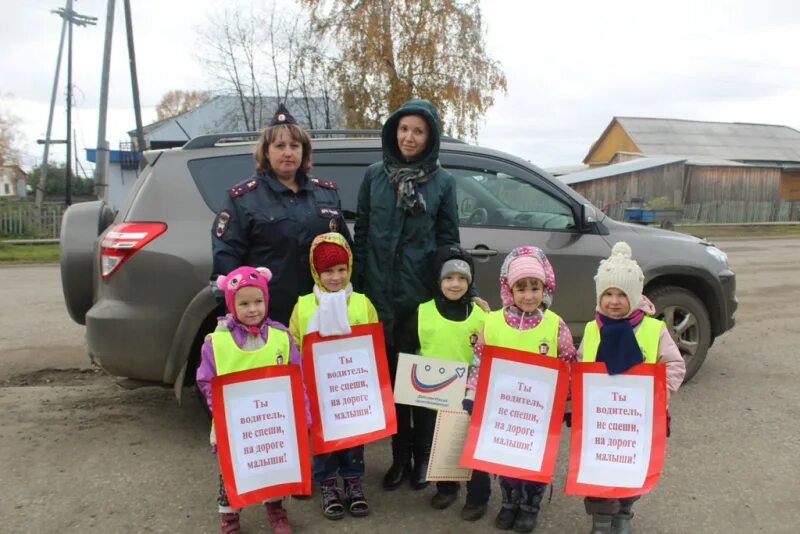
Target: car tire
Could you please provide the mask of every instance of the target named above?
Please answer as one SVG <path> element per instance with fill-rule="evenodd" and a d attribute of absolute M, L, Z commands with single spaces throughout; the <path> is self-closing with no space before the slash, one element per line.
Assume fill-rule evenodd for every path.
<path fill-rule="evenodd" d="M 93 279 L 97 268 L 95 250 L 95 243 L 98 236 L 113 222 L 114 213 L 102 200 L 76 204 L 69 207 L 63 215 L 60 236 L 60 267 L 63 292 L 68 313 L 77 324 L 85 324 L 85 315 L 93 304 Z"/>
<path fill-rule="evenodd" d="M 701 367 L 706 357 L 712 339 L 710 321 L 708 311 L 700 299 L 693 293 L 685 288 L 674 286 L 661 286 L 645 292 L 656 308 L 656 318 L 664 321 L 685 360 L 686 368 L 685 382 L 691 379 Z"/>

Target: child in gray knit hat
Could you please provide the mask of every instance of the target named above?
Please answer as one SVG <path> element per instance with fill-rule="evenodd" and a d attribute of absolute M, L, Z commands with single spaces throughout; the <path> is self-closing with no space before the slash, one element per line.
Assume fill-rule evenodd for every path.
<path fill-rule="evenodd" d="M 640 363 L 662 363 L 666 365 L 668 397 L 679 388 L 685 375 L 685 363 L 665 324 L 654 317 L 656 309 L 643 293 L 644 275 L 638 263 L 633 259 L 630 246 L 624 242 L 618 242 L 613 246 L 610 258 L 601 261 L 595 278 L 597 299 L 595 319 L 586 325 L 578 354 L 579 360 L 585 362 L 605 362 L 609 375 L 620 374 Z M 627 534 L 630 530 L 633 503 L 641 496 L 614 499 L 586 496 L 584 502 L 586 511 L 593 519 L 592 534 Z"/>

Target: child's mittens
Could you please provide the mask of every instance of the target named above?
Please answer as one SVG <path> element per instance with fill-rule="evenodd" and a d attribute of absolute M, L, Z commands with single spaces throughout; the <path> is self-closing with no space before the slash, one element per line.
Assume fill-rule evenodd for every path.
<path fill-rule="evenodd" d="M 465 411 L 470 415 L 472 415 L 472 413 L 474 405 L 474 401 L 471 399 L 466 398 L 462 400 L 462 406 Z"/>

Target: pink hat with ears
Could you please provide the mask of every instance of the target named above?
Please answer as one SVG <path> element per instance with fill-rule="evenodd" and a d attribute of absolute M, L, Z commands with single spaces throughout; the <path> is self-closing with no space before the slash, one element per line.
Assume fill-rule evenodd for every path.
<path fill-rule="evenodd" d="M 242 288 L 251 286 L 259 288 L 263 291 L 265 303 L 265 307 L 268 311 L 269 296 L 268 283 L 272 277 L 272 273 L 268 268 L 262 267 L 255 268 L 247 266 L 243 266 L 236 269 L 224 276 L 220 275 L 216 281 L 217 287 L 223 291 L 225 295 L 225 300 L 228 311 L 236 317 L 235 308 L 235 293 Z"/>

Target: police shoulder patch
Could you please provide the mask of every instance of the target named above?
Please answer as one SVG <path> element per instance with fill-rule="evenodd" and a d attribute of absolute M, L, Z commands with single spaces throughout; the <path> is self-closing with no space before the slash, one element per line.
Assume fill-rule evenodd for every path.
<path fill-rule="evenodd" d="M 258 187 L 258 180 L 251 178 L 234 186 L 227 191 L 232 198 L 236 198 L 245 194 L 253 190 Z"/>
<path fill-rule="evenodd" d="M 218 215 L 215 221 L 214 226 L 214 232 L 217 238 L 221 238 L 224 234 L 230 219 L 230 214 L 226 211 L 221 211 Z"/>
<path fill-rule="evenodd" d="M 316 178 L 311 178 L 310 181 L 314 184 L 327 189 L 337 190 L 338 188 L 337 184 L 333 181 Z"/>

